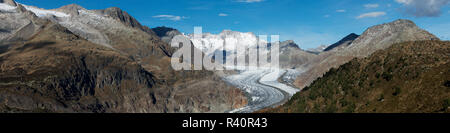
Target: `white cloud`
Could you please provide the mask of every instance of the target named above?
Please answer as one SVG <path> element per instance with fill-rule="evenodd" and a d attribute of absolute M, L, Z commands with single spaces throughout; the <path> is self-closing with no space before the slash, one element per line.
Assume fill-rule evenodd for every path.
<path fill-rule="evenodd" d="M 329 18 L 331 16 L 327 14 L 328 15 L 324 15 L 325 18 Z"/>
<path fill-rule="evenodd" d="M 441 8 L 446 5 L 450 3 L 450 0 L 394 0 L 398 3 L 402 4 L 405 13 L 411 15 L 418 17 L 435 17 L 440 16 L 441 12 Z"/>
<path fill-rule="evenodd" d="M 340 9 L 341 10 L 336 10 L 336 12 L 346 12 L 346 10 Z"/>
<path fill-rule="evenodd" d="M 367 8 L 375 8 L 379 7 L 379 4 L 365 4 L 364 7 Z"/>
<path fill-rule="evenodd" d="M 182 16 L 168 15 L 156 15 L 158 16 L 153 16 L 153 18 L 159 18 L 161 20 L 166 20 L 179 21 L 183 19 L 185 19 L 188 17 Z"/>
<path fill-rule="evenodd" d="M 384 12 L 368 12 L 370 13 L 365 13 L 360 15 L 357 17 L 355 18 L 358 19 L 367 18 L 371 18 L 372 16 L 372 18 L 386 15 L 386 13 Z"/>
<path fill-rule="evenodd" d="M 218 16 L 228 16 L 228 14 L 223 13 L 219 13 Z"/>
<path fill-rule="evenodd" d="M 265 1 L 263 0 L 237 0 L 237 2 L 248 3 L 255 3 Z"/>

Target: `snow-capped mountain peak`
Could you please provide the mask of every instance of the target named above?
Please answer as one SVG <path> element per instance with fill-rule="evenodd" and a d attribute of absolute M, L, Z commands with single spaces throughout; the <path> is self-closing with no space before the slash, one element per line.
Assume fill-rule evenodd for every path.
<path fill-rule="evenodd" d="M 241 46 L 250 47 L 254 47 L 259 43 L 257 42 L 263 43 L 268 42 L 263 40 L 259 40 L 257 36 L 251 32 L 247 32 L 247 33 L 229 30 L 224 30 L 220 33 L 218 34 L 204 33 L 200 34 L 202 35 L 197 36 L 194 34 L 190 34 L 186 36 L 193 42 L 193 43 L 196 48 L 202 49 L 207 55 L 211 54 L 217 50 L 219 50 L 223 48 L 223 50 L 228 52 L 234 50 L 236 47 Z"/>
<path fill-rule="evenodd" d="M 5 3 L 0 3 L 0 11 L 11 11 L 16 9 L 16 7 Z"/>
<path fill-rule="evenodd" d="M 17 6 L 16 2 L 13 0 L 0 0 L 0 4 L 4 4 L 12 6 L 15 6 L 13 7 Z"/>
<path fill-rule="evenodd" d="M 58 11 L 53 10 L 49 10 L 38 8 L 33 6 L 23 5 L 26 9 L 32 12 L 37 16 L 40 17 L 50 17 L 52 16 L 64 18 L 62 17 L 70 17 L 70 15 L 66 13 Z"/>
<path fill-rule="evenodd" d="M 27 10 L 33 12 L 36 16 L 41 17 L 62 17 L 60 18 L 66 17 L 70 17 L 70 15 L 63 12 L 58 11 L 54 10 L 48 10 L 39 8 L 32 6 L 25 5 L 18 3 L 16 4 L 16 2 L 12 1 L 8 3 L 8 1 L 4 1 L 4 3 L 0 3 L 0 10 L 4 11 L 15 12 L 16 8 L 17 10 L 17 4 L 23 5 L 22 6 Z M 15 4 L 12 4 L 13 3 Z"/>

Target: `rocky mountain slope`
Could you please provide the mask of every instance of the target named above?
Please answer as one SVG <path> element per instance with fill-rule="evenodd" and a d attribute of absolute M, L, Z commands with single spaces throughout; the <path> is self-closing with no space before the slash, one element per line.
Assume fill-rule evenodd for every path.
<path fill-rule="evenodd" d="M 169 55 L 174 51 L 167 43 L 163 43 L 150 28 L 143 26 L 127 13 L 118 8 L 114 7 L 101 10 L 88 10 L 74 4 L 62 7 L 55 10 L 70 14 L 70 17 L 55 20 L 57 22 L 76 34 L 77 34 L 90 41 L 128 53 L 136 58 L 140 58 L 152 55 L 161 56 Z"/>
<path fill-rule="evenodd" d="M 299 48 L 297 44 L 295 44 L 295 42 L 291 40 L 286 41 L 280 42 L 280 56 L 279 54 L 280 66 L 283 68 L 295 68 L 304 64 L 308 62 L 312 59 L 316 57 L 317 55 Z"/>
<path fill-rule="evenodd" d="M 13 0 L 0 0 L 0 3 L 4 3 L 8 5 L 15 6 L 16 6 L 16 2 Z"/>
<path fill-rule="evenodd" d="M 307 53 L 308 52 L 316 54 L 320 54 L 321 52 L 325 52 L 323 51 L 328 47 L 330 46 L 324 45 L 319 45 L 319 46 L 315 48 L 311 48 L 307 49 Z"/>
<path fill-rule="evenodd" d="M 323 76 L 315 81 L 301 92 L 296 94 L 291 100 L 281 107 L 265 111 L 272 112 L 350 112 L 364 113 L 368 112 L 391 113 L 401 113 L 405 112 L 412 113 L 423 113 L 450 112 L 450 42 L 432 41 L 414 41 L 395 44 L 385 50 L 380 50 L 374 53 L 370 57 L 359 59 L 354 59 L 336 69 L 332 69 Z"/>
<path fill-rule="evenodd" d="M 56 9 L 48 10 L 20 4 L 15 5 L 0 3 L 0 66 L 0 110 L 6 112 L 222 112 L 246 105 L 246 98 L 238 89 L 227 85 L 218 78 L 213 72 L 199 71 L 174 71 L 170 66 L 170 57 L 174 49 L 164 42 L 149 28 L 143 26 L 127 13 L 117 8 L 110 8 L 103 10 L 88 10 L 76 5 L 69 5 Z"/>
<path fill-rule="evenodd" d="M 155 27 L 157 28 L 152 28 L 152 29 L 156 34 L 158 36 L 162 39 L 161 40 L 169 44 L 170 44 L 172 39 L 176 36 L 179 35 L 183 35 L 182 33 L 175 29 L 167 27 Z"/>
<path fill-rule="evenodd" d="M 2 46 L 0 74 L 1 75 L 0 86 L 1 90 L 0 95 L 0 110 L 8 112 L 123 112 L 152 112 L 155 110 L 153 102 L 157 102 L 150 96 L 152 88 L 156 86 L 156 80 L 152 74 L 146 71 L 135 61 L 117 52 L 86 41 L 75 35 L 60 25 L 49 22 L 41 27 L 39 33 L 26 41 L 18 42 L 3 43 Z"/>
<path fill-rule="evenodd" d="M 330 69 L 338 67 L 354 58 L 359 57 L 366 57 L 377 50 L 385 49 L 393 44 L 407 41 L 430 40 L 439 40 L 438 38 L 426 31 L 416 26 L 412 21 L 400 19 L 392 22 L 378 25 L 368 28 L 362 35 L 357 38 L 349 45 L 345 48 L 341 50 L 333 50 L 321 53 L 321 54 L 304 65 L 299 67 L 307 71 L 303 73 L 296 79 L 295 84 L 298 88 L 303 88 L 319 77 L 320 77 Z"/>

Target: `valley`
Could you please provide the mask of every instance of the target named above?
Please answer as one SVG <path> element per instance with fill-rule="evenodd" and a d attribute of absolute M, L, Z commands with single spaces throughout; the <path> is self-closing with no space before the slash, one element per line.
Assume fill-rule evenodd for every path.
<path fill-rule="evenodd" d="M 111 7 L 103 9 L 87 9 L 79 5 L 72 4 L 53 9 L 45 9 L 8 0 L 0 0 L 0 112 L 13 113 L 22 112 L 43 113 L 228 113 L 278 112 L 287 113 L 333 113 L 374 112 L 378 113 L 403 112 L 449 112 L 450 106 L 449 41 L 444 41 L 407 19 L 398 19 L 369 27 L 359 35 L 351 32 L 335 43 L 305 50 L 300 48 L 292 39 L 280 41 L 278 36 L 269 39 L 250 32 L 223 30 L 219 33 L 196 33 L 197 27 L 193 28 L 195 33 L 184 33 L 175 28 L 161 27 L 150 28 L 141 23 L 127 12 L 117 7 Z M 227 62 L 214 64 L 218 68 L 234 68 L 224 70 L 189 69 L 179 70 L 172 66 L 175 61 L 184 62 L 187 69 L 203 62 L 196 63 L 198 58 L 208 56 L 216 63 L 219 55 L 223 55 L 223 60 Z M 168 20 L 180 21 L 189 17 L 162 15 L 161 17 L 176 17 Z M 189 42 L 177 48 L 174 38 Z M 277 66 L 272 68 L 250 66 L 257 61 L 260 66 Z M 176 54 L 180 51 L 190 51 L 188 54 Z M 249 66 L 232 66 L 228 64 L 244 64 Z"/>
<path fill-rule="evenodd" d="M 247 95 L 249 99 L 248 102 L 249 102 L 247 106 L 230 111 L 228 112 L 235 113 L 249 113 L 263 109 L 269 107 L 274 107 L 280 105 L 289 100 L 291 96 L 300 90 L 278 82 L 278 79 L 283 77 L 287 70 L 279 69 L 259 68 L 261 69 L 249 70 L 242 70 L 239 74 L 228 76 L 224 78 L 226 82 L 231 84 L 243 90 Z"/>

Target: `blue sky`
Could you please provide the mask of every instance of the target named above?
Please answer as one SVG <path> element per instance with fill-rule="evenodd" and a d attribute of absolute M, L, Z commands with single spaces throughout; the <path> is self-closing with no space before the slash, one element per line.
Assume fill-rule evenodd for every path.
<path fill-rule="evenodd" d="M 280 35 L 280 40 L 293 40 L 302 48 L 313 48 L 323 44 L 332 44 L 348 34 L 353 33 L 361 34 L 367 28 L 374 25 L 392 21 L 400 18 L 413 20 L 419 26 L 429 31 L 444 40 L 450 40 L 450 0 L 38 0 L 16 0 L 17 2 L 49 9 L 57 8 L 64 5 L 75 3 L 89 9 L 102 9 L 110 7 L 118 7 L 128 12 L 143 24 L 150 27 L 165 26 L 176 28 L 185 33 L 192 33 L 195 26 L 203 26 L 203 32 L 219 33 L 225 29 L 243 32 L 252 32 L 258 35 Z"/>

